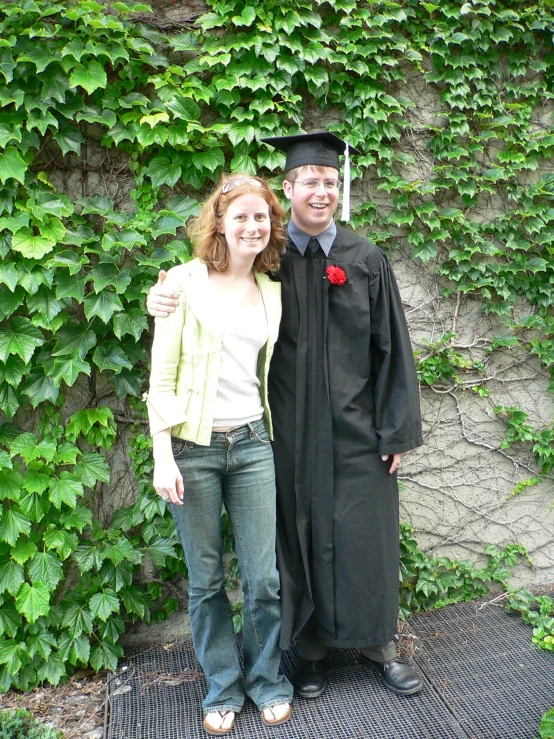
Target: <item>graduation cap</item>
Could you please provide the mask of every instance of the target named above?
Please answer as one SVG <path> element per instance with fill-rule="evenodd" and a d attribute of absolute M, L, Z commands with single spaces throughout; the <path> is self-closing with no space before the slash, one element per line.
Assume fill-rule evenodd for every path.
<path fill-rule="evenodd" d="M 343 153 L 345 157 L 344 170 L 344 184 L 341 220 L 348 221 L 350 212 L 350 168 L 349 151 L 359 155 L 360 152 L 331 132 L 323 131 L 319 132 L 280 137 L 268 137 L 260 140 L 286 153 L 285 173 L 295 168 L 303 166 L 321 166 L 332 167 L 340 171 L 339 155 Z"/>

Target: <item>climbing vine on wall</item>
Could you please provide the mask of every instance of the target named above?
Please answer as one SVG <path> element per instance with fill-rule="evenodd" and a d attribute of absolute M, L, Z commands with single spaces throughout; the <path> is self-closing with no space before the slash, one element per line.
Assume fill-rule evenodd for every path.
<path fill-rule="evenodd" d="M 5 422 L 0 429 L 0 663 L 8 667 L 0 688 L 32 686 L 41 680 L 57 681 L 77 665 L 114 666 L 123 618 L 162 617 L 176 606 L 157 583 L 145 591 L 131 582 L 146 551 L 167 578 L 179 568 L 169 516 L 152 495 L 147 469 L 148 441 L 136 426 L 133 464 L 142 496 L 137 504 L 117 512 L 109 528 L 90 514 L 98 488 L 110 478 L 105 455 L 118 428 L 117 404 L 125 403 L 138 423 L 147 361 L 148 324 L 144 312 L 144 294 L 160 269 L 190 255 L 182 227 L 223 169 L 277 175 L 284 163 L 281 155 L 259 143 L 260 137 L 327 125 L 363 151 L 355 163 L 358 198 L 352 224 L 390 252 L 399 244 L 440 276 L 445 295 L 473 294 L 505 323 L 505 333 L 490 344 L 489 352 L 511 345 L 534 356 L 552 372 L 554 367 L 554 223 L 552 3 L 481 0 L 433 3 L 414 0 L 210 2 L 208 12 L 183 28 L 161 32 L 147 6 L 137 3 L 0 1 L 0 411 Z M 454 332 L 434 341 L 416 358 L 422 383 L 462 385 L 465 371 L 480 372 L 477 361 L 456 348 Z M 552 470 L 554 428 L 534 429 L 515 407 L 497 409 L 507 426 L 506 444 L 531 443 L 542 475 Z M 406 81 L 416 76 L 437 104 L 432 120 L 417 119 L 418 98 L 408 96 Z M 384 208 L 367 183 L 372 179 L 391 202 Z M 69 594 L 62 584 L 77 571 L 81 585 Z M 79 396 L 80 410 L 66 410 L 73 396 Z M 486 377 L 474 388 L 486 398 Z"/>

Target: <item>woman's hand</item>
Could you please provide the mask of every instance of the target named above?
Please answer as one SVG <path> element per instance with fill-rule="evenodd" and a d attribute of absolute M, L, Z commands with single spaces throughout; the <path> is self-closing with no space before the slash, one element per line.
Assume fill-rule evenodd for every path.
<path fill-rule="evenodd" d="M 152 438 L 153 444 L 154 467 L 153 484 L 158 495 L 168 502 L 178 505 L 182 505 L 184 490 L 184 485 L 182 476 L 178 466 L 174 459 L 172 450 L 170 429 L 166 429 L 154 434 Z"/>
<path fill-rule="evenodd" d="M 178 505 L 182 505 L 184 490 L 183 478 L 179 469 L 173 458 L 155 461 L 153 481 L 154 488 L 159 496 L 168 502 Z"/>

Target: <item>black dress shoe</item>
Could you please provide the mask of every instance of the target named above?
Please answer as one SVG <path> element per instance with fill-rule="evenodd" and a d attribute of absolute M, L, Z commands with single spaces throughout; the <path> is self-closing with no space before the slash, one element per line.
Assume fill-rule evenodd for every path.
<path fill-rule="evenodd" d="M 361 654 L 359 660 L 360 664 L 368 669 L 372 669 L 378 673 L 382 678 L 385 686 L 395 693 L 402 695 L 411 695 L 419 691 L 423 688 L 423 681 L 414 671 L 409 665 L 395 660 L 387 662 L 378 662 L 370 659 Z"/>
<path fill-rule="evenodd" d="M 316 661 L 310 661 L 300 658 L 293 676 L 293 682 L 297 695 L 303 698 L 317 698 L 323 694 L 327 685 L 327 676 L 323 666 L 322 660 Z"/>

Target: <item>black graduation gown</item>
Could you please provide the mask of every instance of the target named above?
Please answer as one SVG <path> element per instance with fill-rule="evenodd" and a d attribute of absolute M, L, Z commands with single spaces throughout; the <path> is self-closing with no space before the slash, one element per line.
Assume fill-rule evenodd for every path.
<path fill-rule="evenodd" d="M 398 603 L 399 549 L 398 494 L 396 474 L 389 475 L 390 461 L 382 462 L 380 455 L 407 451 L 422 444 L 418 385 L 410 341 L 396 281 L 384 253 L 365 239 L 337 226 L 337 235 L 327 259 L 322 250 L 302 256 L 291 241 L 276 279 L 282 283 L 283 314 L 269 374 L 269 394 L 274 430 L 274 449 L 277 483 L 277 553 L 281 582 L 282 619 L 281 646 L 286 649 L 313 612 L 319 639 L 328 646 L 357 647 L 386 644 L 396 633 Z M 330 264 L 342 267 L 348 280 L 342 285 L 330 284 L 325 271 Z"/>

